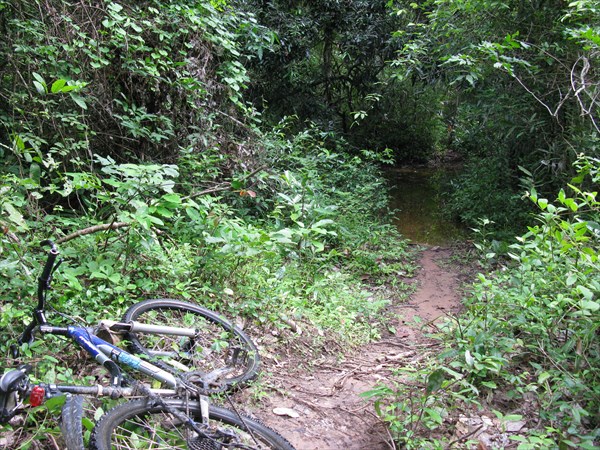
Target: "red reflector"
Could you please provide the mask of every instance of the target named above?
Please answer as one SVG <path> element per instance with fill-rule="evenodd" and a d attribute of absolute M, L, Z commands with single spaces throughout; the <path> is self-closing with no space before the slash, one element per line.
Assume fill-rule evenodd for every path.
<path fill-rule="evenodd" d="M 45 396 L 45 390 L 43 387 L 39 386 L 34 386 L 30 394 L 30 405 L 35 407 L 39 406 L 43 403 Z"/>

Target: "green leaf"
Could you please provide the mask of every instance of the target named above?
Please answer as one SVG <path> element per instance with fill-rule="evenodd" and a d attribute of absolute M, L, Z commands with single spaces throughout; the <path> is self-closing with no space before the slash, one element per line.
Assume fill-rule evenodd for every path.
<path fill-rule="evenodd" d="M 160 219 L 157 217 L 149 215 L 148 217 L 147 215 L 146 223 L 150 226 L 149 222 L 150 223 L 161 226 L 164 225 L 164 222 Z"/>
<path fill-rule="evenodd" d="M 185 209 L 186 213 L 191 220 L 196 222 L 200 222 L 202 221 L 202 217 L 197 209 L 190 207 L 189 207 Z"/>
<path fill-rule="evenodd" d="M 551 374 L 548 372 L 542 372 L 538 377 L 538 384 L 541 384 L 551 377 Z"/>
<path fill-rule="evenodd" d="M 162 196 L 162 200 L 167 201 L 165 202 L 173 203 L 178 205 L 182 203 L 181 196 L 178 194 L 173 193 L 171 194 L 166 194 Z"/>
<path fill-rule="evenodd" d="M 82 97 L 78 95 L 73 92 L 71 92 L 69 93 L 73 101 L 81 108 L 85 110 L 87 110 L 87 105 L 83 97 Z"/>
<path fill-rule="evenodd" d="M 43 77 L 37 73 L 36 72 L 32 72 L 32 76 L 41 84 L 45 86 L 46 86 L 46 83 Z"/>
<path fill-rule="evenodd" d="M 157 206 L 159 207 L 156 207 L 156 213 L 161 216 L 163 217 L 170 218 L 174 216 L 174 212 L 169 209 L 161 206 Z"/>
<path fill-rule="evenodd" d="M 25 149 L 25 144 L 22 138 L 18 135 L 14 135 L 13 147 L 14 146 L 16 146 L 16 148 L 22 151 Z"/>
<path fill-rule="evenodd" d="M 32 163 L 30 166 L 29 176 L 35 183 L 39 185 L 41 177 L 41 169 L 40 165 L 36 163 Z"/>
<path fill-rule="evenodd" d="M 52 397 L 45 401 L 45 405 L 48 410 L 51 411 L 58 412 L 60 409 L 64 404 L 66 400 L 66 396 L 62 395 L 58 396 Z"/>
<path fill-rule="evenodd" d="M 32 75 L 34 79 L 33 83 L 36 89 L 39 93 L 43 95 L 47 93 L 47 85 L 45 81 L 42 76 L 35 72 L 33 72 Z"/>
<path fill-rule="evenodd" d="M 462 374 L 447 367 L 442 367 L 441 369 L 445 372 L 452 376 L 454 379 L 458 380 L 463 378 L 463 376 Z"/>
<path fill-rule="evenodd" d="M 426 394 L 430 394 L 440 389 L 445 379 L 445 372 L 441 369 L 437 369 L 428 376 L 426 388 Z"/>
<path fill-rule="evenodd" d="M 40 83 L 36 81 L 33 81 L 33 83 L 35 87 L 38 92 L 39 93 L 43 95 L 46 94 L 46 87 Z"/>
<path fill-rule="evenodd" d="M 314 251 L 318 253 L 323 251 L 325 247 L 324 244 L 324 243 L 317 241 L 311 241 L 312 246 L 314 247 Z"/>
<path fill-rule="evenodd" d="M 322 219 L 324 220 L 320 220 L 314 224 L 310 227 L 314 229 L 324 227 L 322 226 L 327 225 L 335 223 L 333 220 L 329 219 Z"/>
<path fill-rule="evenodd" d="M 580 285 L 578 285 L 577 288 L 578 291 L 583 295 L 586 300 L 590 300 L 593 298 L 594 294 L 591 290 L 584 286 Z"/>
<path fill-rule="evenodd" d="M 66 93 L 71 92 L 71 91 L 80 89 L 80 87 L 75 85 L 66 85 L 61 88 L 61 91 L 62 93 Z"/>
<path fill-rule="evenodd" d="M 500 420 L 507 422 L 509 421 L 512 422 L 519 421 L 523 419 L 523 417 L 522 415 L 514 414 L 510 414 L 505 416 Z"/>
<path fill-rule="evenodd" d="M 116 13 L 117 13 L 123 10 L 123 6 L 119 5 L 121 4 L 111 2 L 108 6 L 108 9 Z"/>
<path fill-rule="evenodd" d="M 51 92 L 53 93 L 62 92 L 62 90 L 66 83 L 66 80 L 62 79 L 58 79 L 52 84 L 51 88 Z"/>
<path fill-rule="evenodd" d="M 439 424 L 443 423 L 443 419 L 440 413 L 436 410 L 432 408 L 425 408 L 425 412 L 426 412 L 430 420 L 431 420 L 437 424 Z"/>
<path fill-rule="evenodd" d="M 93 430 L 94 426 L 95 428 L 95 423 L 90 419 L 86 417 L 83 417 L 82 420 L 82 424 L 85 429 L 89 431 Z"/>
<path fill-rule="evenodd" d="M 224 243 L 225 241 L 225 239 L 221 237 L 215 236 L 209 236 L 205 237 L 205 242 L 209 244 L 214 243 Z"/>
<path fill-rule="evenodd" d="M 293 242 L 291 239 L 292 235 L 293 235 L 291 230 L 287 228 L 285 228 L 270 234 L 272 240 L 273 239 L 276 243 L 277 242 L 285 244 L 292 244 Z"/>
<path fill-rule="evenodd" d="M 538 200 L 537 193 L 536 189 L 532 187 L 529 195 L 532 201 L 537 203 L 537 198 Z"/>
<path fill-rule="evenodd" d="M 599 310 L 600 308 L 600 303 L 593 301 L 584 300 L 580 302 L 581 308 L 587 310 L 592 311 L 594 312 Z"/>
<path fill-rule="evenodd" d="M 121 274 L 117 273 L 114 273 L 109 276 L 108 275 L 108 279 L 112 282 L 116 284 L 120 282 L 121 278 Z"/>
<path fill-rule="evenodd" d="M 9 217 L 9 220 L 19 226 L 26 227 L 26 224 L 24 219 L 20 212 L 16 210 L 14 206 L 10 203 L 4 203 L 3 206 L 4 210 L 8 213 Z"/>

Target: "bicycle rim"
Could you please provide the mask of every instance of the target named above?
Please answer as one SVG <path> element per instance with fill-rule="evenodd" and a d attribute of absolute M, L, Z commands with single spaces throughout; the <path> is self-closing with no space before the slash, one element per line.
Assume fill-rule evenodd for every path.
<path fill-rule="evenodd" d="M 124 321 L 135 321 L 149 324 L 191 328 L 196 330 L 197 334 L 194 338 L 142 333 L 129 333 L 128 338 L 132 352 L 144 354 L 151 362 L 172 373 L 190 377 L 189 381 L 199 384 L 207 381 L 209 392 L 224 390 L 248 381 L 256 376 L 259 364 L 258 352 L 255 345 L 244 332 L 219 315 L 202 307 L 177 300 L 159 299 L 144 301 L 132 306 L 125 314 Z"/>
<path fill-rule="evenodd" d="M 92 437 L 92 448 L 99 450 L 114 450 L 138 448 L 149 449 L 211 449 L 294 450 L 293 446 L 284 438 L 273 430 L 260 423 L 248 418 L 241 419 L 238 415 L 227 409 L 211 406 L 209 414 L 210 418 L 210 427 L 206 428 L 208 435 L 201 436 L 178 418 L 169 412 L 169 408 L 175 408 L 201 423 L 200 403 L 172 399 L 163 401 L 162 405 L 152 406 L 149 400 L 143 399 L 125 403 L 108 412 L 97 425 Z"/>

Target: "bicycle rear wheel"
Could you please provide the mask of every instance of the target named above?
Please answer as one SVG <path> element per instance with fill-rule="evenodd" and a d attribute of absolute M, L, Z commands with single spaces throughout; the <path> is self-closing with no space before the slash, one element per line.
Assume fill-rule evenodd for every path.
<path fill-rule="evenodd" d="M 139 448 L 150 449 L 194 449 L 211 450 L 215 449 L 294 450 L 293 446 L 283 437 L 273 430 L 257 421 L 238 415 L 230 410 L 213 406 L 209 407 L 209 424 L 202 424 L 200 402 L 189 402 L 179 399 L 166 399 L 158 400 L 159 404 L 153 405 L 153 400 L 148 398 L 129 401 L 120 405 L 107 413 L 96 426 L 92 435 L 91 448 L 98 450 L 113 450 Z M 187 417 L 192 417 L 204 434 L 202 436 L 192 430 L 190 426 L 176 415 L 172 414 L 173 410 L 179 411 Z"/>
<path fill-rule="evenodd" d="M 200 306 L 173 299 L 156 299 L 143 301 L 132 306 L 125 313 L 123 321 L 127 322 L 134 321 L 149 324 L 176 327 L 193 328 L 197 332 L 193 338 L 162 334 L 153 334 L 136 332 L 128 333 L 127 338 L 132 352 L 145 355 L 154 364 L 172 373 L 179 374 L 211 392 L 222 391 L 249 381 L 257 375 L 259 364 L 258 350 L 250 338 L 240 329 L 221 316 Z"/>

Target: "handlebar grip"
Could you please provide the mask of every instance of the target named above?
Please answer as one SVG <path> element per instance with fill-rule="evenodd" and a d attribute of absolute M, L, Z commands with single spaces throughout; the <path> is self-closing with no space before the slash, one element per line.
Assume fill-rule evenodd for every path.
<path fill-rule="evenodd" d="M 51 240 L 48 239 L 43 241 L 40 244 L 41 247 L 47 246 L 51 247 L 51 251 L 58 251 L 57 248 L 56 244 Z"/>

